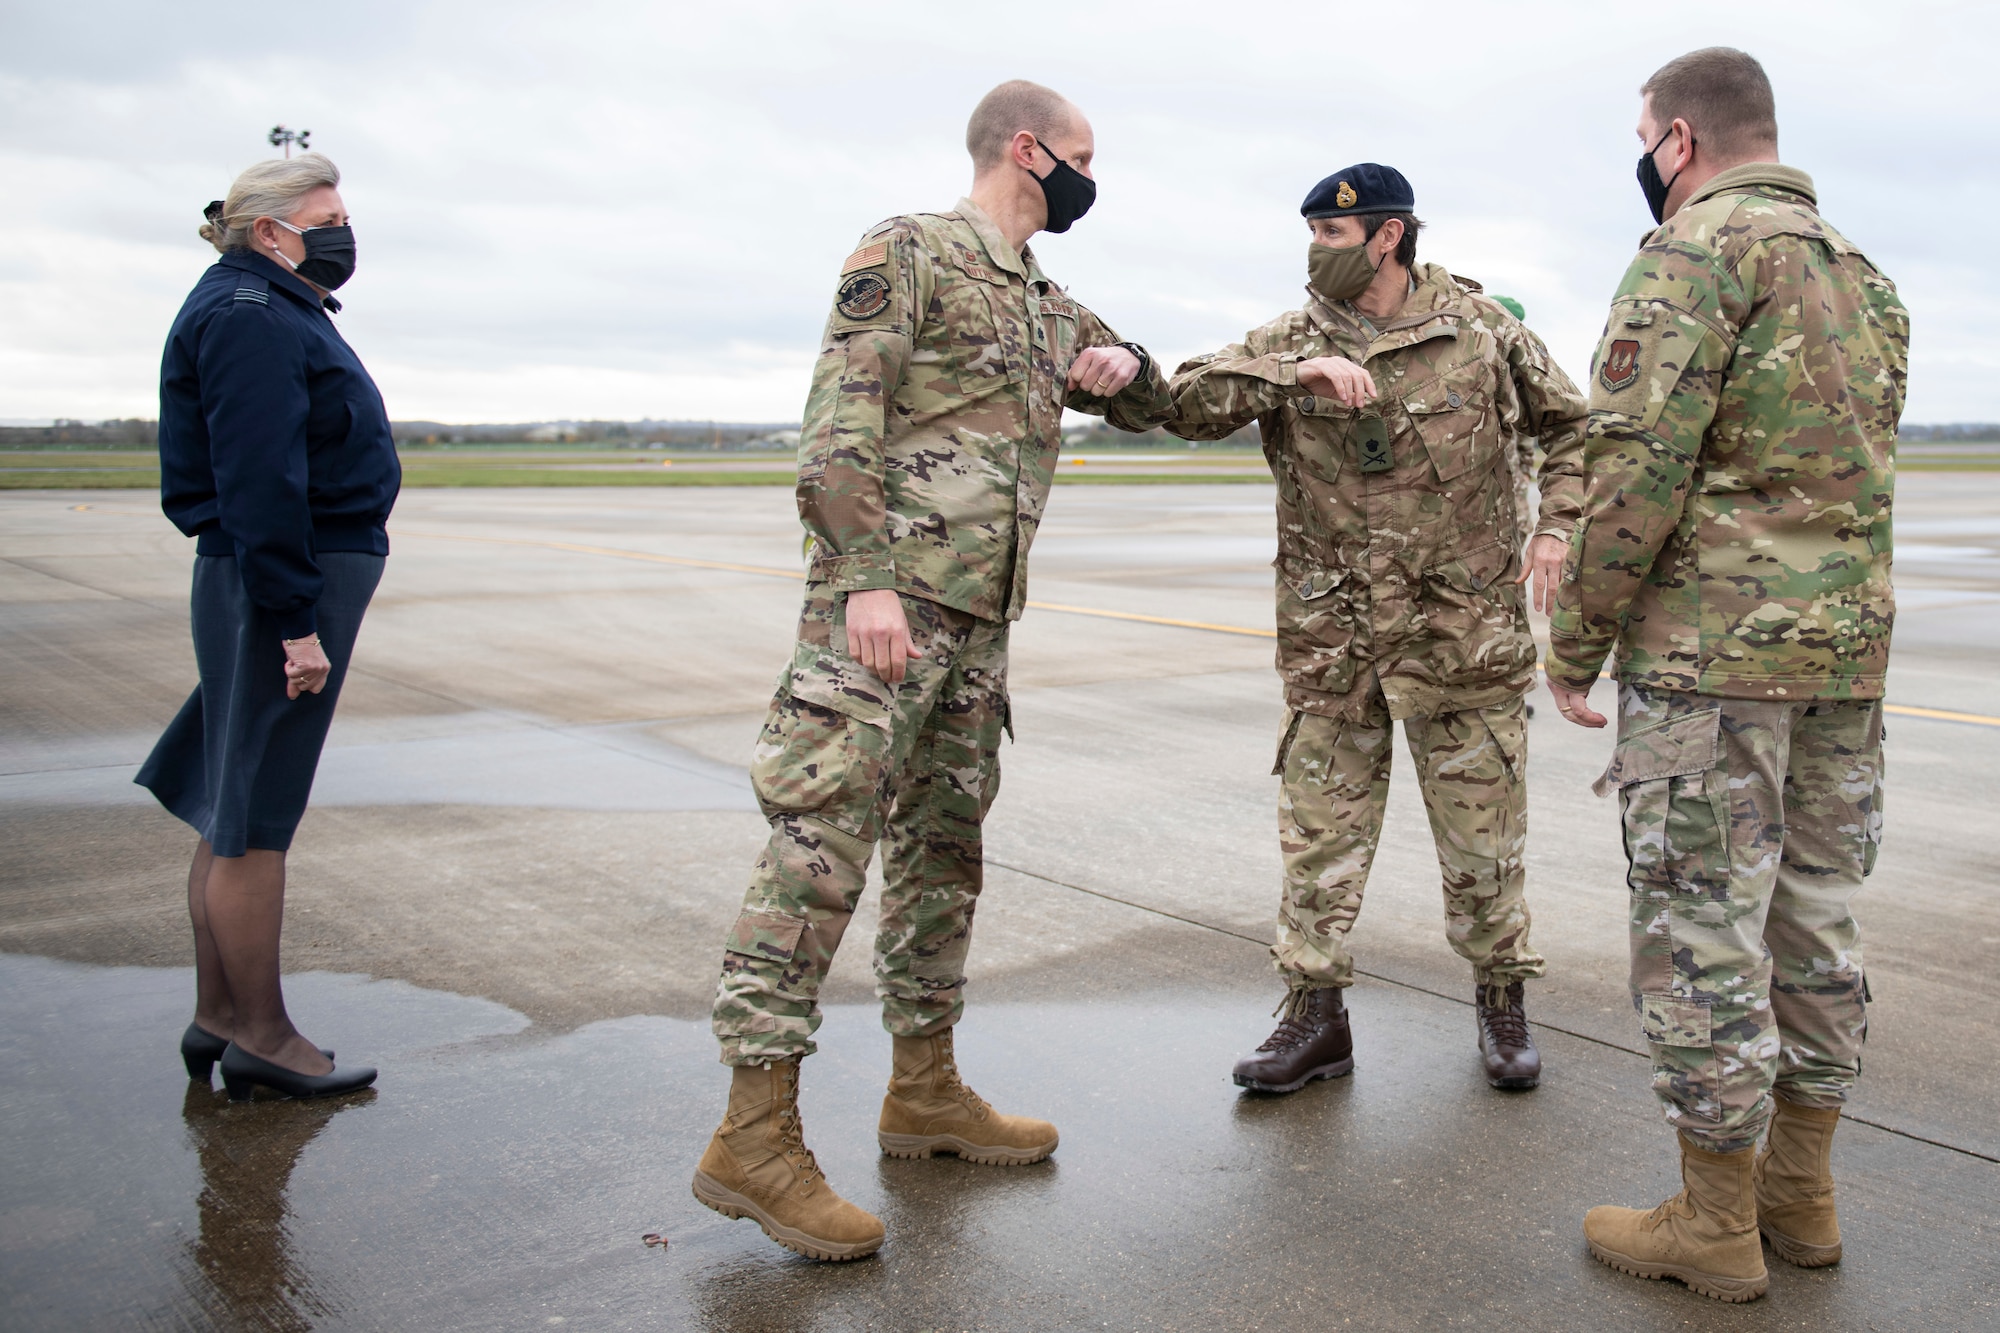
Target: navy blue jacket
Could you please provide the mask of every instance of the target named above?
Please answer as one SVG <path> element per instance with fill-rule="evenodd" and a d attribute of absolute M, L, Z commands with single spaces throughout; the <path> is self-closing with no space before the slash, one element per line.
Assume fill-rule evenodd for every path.
<path fill-rule="evenodd" d="M 315 608 L 324 583 L 315 558 L 318 552 L 389 553 L 385 524 L 400 488 L 401 473 L 383 400 L 371 378 L 308 285 L 261 254 L 231 251 L 206 271 L 183 305 L 169 336 L 162 363 L 159 441 L 163 510 L 183 533 L 196 537 L 199 555 L 235 555 L 249 600 L 272 615 L 283 638 L 305 637 L 316 630 Z"/>

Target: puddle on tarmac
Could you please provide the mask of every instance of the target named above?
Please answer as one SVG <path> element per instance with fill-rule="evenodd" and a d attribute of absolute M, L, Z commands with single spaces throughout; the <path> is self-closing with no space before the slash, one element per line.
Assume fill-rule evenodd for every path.
<path fill-rule="evenodd" d="M 1048 1115 L 1064 1134 L 1055 1160 L 1018 1170 L 881 1158 L 872 1134 L 890 1049 L 872 1006 L 832 1006 L 803 1080 L 809 1140 L 837 1189 L 886 1220 L 891 1240 L 874 1260 L 815 1265 L 696 1205 L 687 1178 L 721 1110 L 728 1085 L 705 1023 L 635 1016 L 550 1035 L 494 1003 L 347 975 L 292 975 L 288 997 L 308 1034 L 384 1071 L 374 1093 L 332 1102 L 234 1104 L 183 1077 L 175 1048 L 192 993 L 186 970 L 93 967 L 0 954 L 0 1288 L 8 1328 L 712 1328 L 716 1329 L 1246 1327 L 1334 1308 L 1360 1325 L 1437 1324 L 1480 1315 L 1588 1328 L 1676 1304 L 1686 1293 L 1620 1280 L 1578 1255 L 1573 1227 L 1585 1203 L 1657 1192 L 1668 1172 L 1640 1061 L 1565 1038 L 1548 1041 L 1555 1074 L 1533 1098 L 1493 1094 L 1476 1079 L 1463 1006 L 1379 985 L 1357 990 L 1357 1074 L 1284 1099 L 1242 1096 L 1226 1081 L 1230 1061 L 1269 1026 L 1260 1008 L 1194 991 L 1081 996 L 1077 1003 L 974 1005 L 958 1040 L 968 1077 L 1004 1108 Z M 1788 1315 L 1867 1323 L 1866 1283 L 1782 1276 Z M 1930 1241 L 1925 1288 L 1941 1309 L 1979 1284 L 1984 1258 Z M 1883 1162 L 1938 1204 L 1979 1213 L 1957 1186 L 1900 1160 Z M 1877 1135 L 1894 1154 L 1941 1153 Z"/>

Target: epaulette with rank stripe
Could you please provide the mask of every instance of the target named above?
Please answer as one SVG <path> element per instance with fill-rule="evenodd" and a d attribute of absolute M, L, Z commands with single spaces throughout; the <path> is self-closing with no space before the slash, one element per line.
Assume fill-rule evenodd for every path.
<path fill-rule="evenodd" d="M 269 288 L 267 279 L 253 275 L 246 274 L 240 280 L 233 299 L 237 302 L 251 302 L 268 306 L 269 300 Z"/>

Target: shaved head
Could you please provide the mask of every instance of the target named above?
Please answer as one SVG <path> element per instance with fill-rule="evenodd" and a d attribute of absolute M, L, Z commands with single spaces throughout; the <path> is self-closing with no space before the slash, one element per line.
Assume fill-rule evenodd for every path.
<path fill-rule="evenodd" d="M 1082 118 L 1076 107 L 1053 90 L 1026 80 L 1010 80 L 992 89 L 976 106 L 967 125 L 966 146 L 977 170 L 983 171 L 1002 162 L 1013 136 L 1024 130 L 1044 141 L 1073 129 Z"/>

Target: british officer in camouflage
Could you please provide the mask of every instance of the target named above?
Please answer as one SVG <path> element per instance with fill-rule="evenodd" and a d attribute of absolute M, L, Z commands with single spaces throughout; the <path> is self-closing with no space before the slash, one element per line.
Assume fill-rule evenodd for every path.
<path fill-rule="evenodd" d="M 1536 656 L 1521 591 L 1523 530 L 1508 458 L 1520 437 L 1538 437 L 1546 450 L 1537 530 L 1567 536 L 1581 501 L 1583 398 L 1533 333 L 1476 283 L 1415 259 L 1414 197 L 1399 172 L 1365 163 L 1320 182 L 1302 210 L 1313 229 L 1306 305 L 1248 333 L 1243 342 L 1182 364 L 1173 378 L 1176 435 L 1216 440 L 1255 420 L 1277 485 L 1277 664 L 1290 710 L 1274 770 L 1283 777 L 1279 823 L 1286 873 L 1273 959 L 1294 995 L 1286 1021 L 1329 1030 L 1336 997 L 1298 998 L 1352 985 L 1354 964 L 1347 945 L 1381 832 L 1395 720 L 1401 720 L 1424 794 L 1441 868 L 1449 944 L 1472 965 L 1483 1012 L 1520 1014 L 1519 982 L 1542 974 L 1523 891 L 1526 736 L 1522 695 L 1533 685 Z M 1239 1083 L 1281 1090 L 1293 1080 L 1238 1068 Z M 1267 1063 L 1297 1064 L 1310 1042 L 1277 1051 Z"/>

